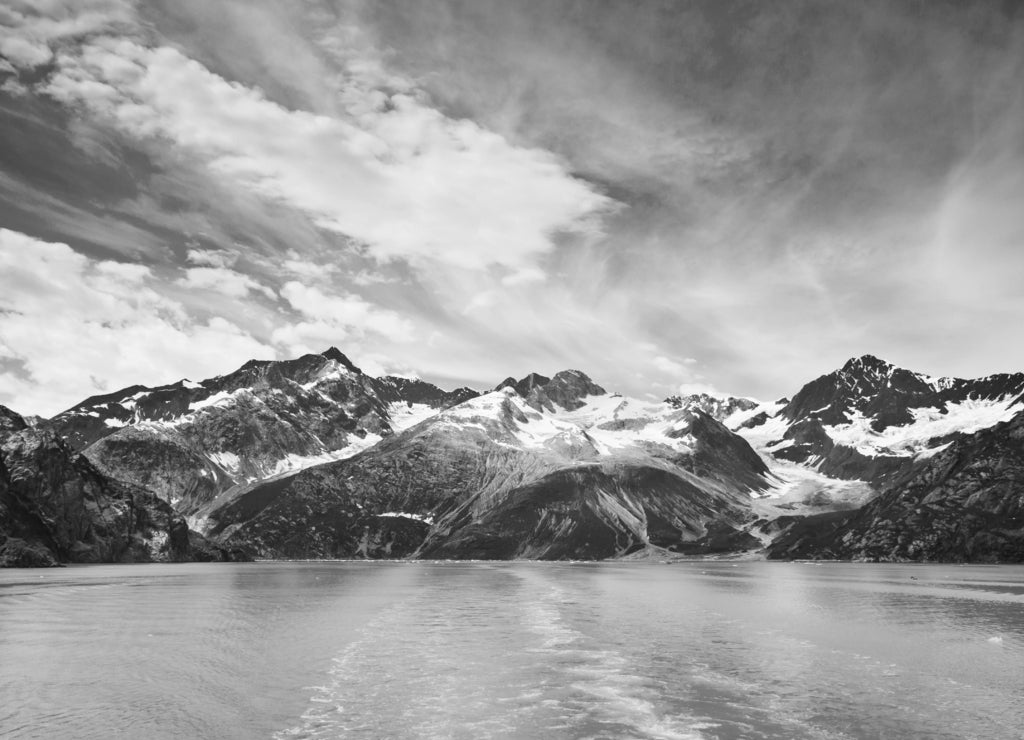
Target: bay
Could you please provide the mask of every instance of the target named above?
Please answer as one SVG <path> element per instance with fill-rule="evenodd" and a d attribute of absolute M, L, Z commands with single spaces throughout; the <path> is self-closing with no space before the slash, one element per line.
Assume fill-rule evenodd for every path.
<path fill-rule="evenodd" d="M 584 563 L 342 562 L 76 566 L 62 570 L 0 570 L 0 736 L 12 738 L 444 738 L 1020 738 L 1024 718 L 1024 567 L 703 561 L 678 563 Z"/>

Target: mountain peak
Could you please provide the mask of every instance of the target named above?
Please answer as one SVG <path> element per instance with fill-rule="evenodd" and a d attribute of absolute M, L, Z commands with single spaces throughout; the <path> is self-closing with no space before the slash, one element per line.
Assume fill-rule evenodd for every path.
<path fill-rule="evenodd" d="M 552 379 L 545 379 L 543 386 L 538 386 L 527 395 L 527 402 L 536 408 L 547 407 L 554 404 L 568 410 L 574 410 L 584 405 L 583 399 L 590 396 L 607 394 L 605 389 L 597 385 L 583 372 L 576 370 L 566 370 L 556 373 Z"/>
<path fill-rule="evenodd" d="M 842 371 L 849 372 L 854 372 L 867 370 L 877 372 L 888 372 L 896 367 L 890 363 L 870 354 L 865 354 L 859 357 L 852 358 L 846 362 L 842 368 Z"/>
<path fill-rule="evenodd" d="M 335 361 L 342 365 L 352 372 L 361 374 L 362 371 L 356 366 L 339 350 L 336 347 L 332 346 L 320 353 L 324 358 Z"/>
<path fill-rule="evenodd" d="M 532 372 L 523 378 L 518 380 L 511 376 L 507 378 L 494 388 L 495 391 L 508 387 L 512 388 L 521 396 L 525 398 L 535 388 L 542 387 L 551 381 L 551 378 Z"/>
<path fill-rule="evenodd" d="M 0 432 L 10 432 L 19 431 L 25 429 L 29 426 L 23 417 L 7 407 L 0 405 Z"/>

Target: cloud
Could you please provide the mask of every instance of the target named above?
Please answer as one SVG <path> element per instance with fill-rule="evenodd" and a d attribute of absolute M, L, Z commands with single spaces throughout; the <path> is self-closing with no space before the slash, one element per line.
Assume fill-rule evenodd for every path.
<path fill-rule="evenodd" d="M 132 4 L 123 0 L 47 0 L 43 2 L 27 2 L 23 0 L 9 0 L 8 4 L 0 8 L 0 53 L 17 68 L 30 70 L 50 62 L 54 57 L 53 48 L 72 40 L 134 24 L 134 12 Z"/>
<path fill-rule="evenodd" d="M 188 250 L 186 257 L 186 261 L 196 266 L 222 268 L 230 268 L 237 262 L 239 255 L 235 253 L 224 250 L 218 250 L 194 248 Z"/>
<path fill-rule="evenodd" d="M 210 169 L 267 197 L 296 207 L 311 215 L 321 227 L 344 233 L 363 243 L 380 259 L 399 258 L 422 264 L 438 262 L 479 270 L 497 264 L 533 276 L 537 259 L 554 248 L 553 236 L 560 232 L 593 232 L 601 227 L 593 217 L 611 205 L 611 201 L 568 173 L 563 162 L 546 151 L 518 146 L 470 121 L 448 118 L 417 93 L 362 89 L 356 77 L 339 95 L 350 100 L 354 114 L 334 117 L 281 107 L 256 90 L 222 78 L 172 47 L 148 48 L 127 38 L 97 38 L 76 49 L 61 51 L 44 91 L 61 102 L 86 108 L 137 139 L 162 139 L 207 159 Z"/>
<path fill-rule="evenodd" d="M 54 414 L 92 392 L 111 390 L 142 381 L 149 384 L 172 382 L 183 377 L 204 377 L 228 371 L 239 357 L 274 356 L 272 348 L 242 331 L 237 325 L 217 316 L 201 322 L 190 317 L 183 306 L 158 292 L 159 282 L 147 266 L 89 259 L 64 244 L 46 242 L 6 229 L 0 229 L 0 349 L 23 370 L 0 374 L 0 402 L 22 413 Z"/>
<path fill-rule="evenodd" d="M 14 229 L 94 255 L 145 262 L 150 272 L 132 279 L 179 313 L 180 326 L 203 326 L 218 317 L 282 356 L 344 343 L 369 368 L 411 364 L 426 377 L 487 386 L 510 374 L 581 367 L 607 387 L 635 394 L 711 379 L 727 390 L 772 398 L 866 350 L 935 374 L 978 374 L 1024 367 L 1024 346 L 1006 341 L 1024 318 L 1016 276 L 1021 273 L 1024 22 L 1008 3 L 829 4 L 800 0 L 785 4 L 528 2 L 437 0 L 308 0 L 297 5 L 270 0 L 154 0 L 144 3 L 44 1 L 0 7 L 0 35 L 14 50 L 5 68 L 27 92 L 0 107 L 10 152 L 0 176 L 0 221 Z M 100 279 L 93 260 L 83 274 Z"/>
<path fill-rule="evenodd" d="M 237 298 L 246 298 L 252 293 L 260 293 L 271 299 L 277 297 L 273 290 L 248 276 L 233 270 L 221 267 L 194 267 L 185 270 L 185 276 L 177 281 L 179 285 L 191 290 L 211 290 L 228 297 Z"/>
<path fill-rule="evenodd" d="M 382 309 L 352 294 L 327 294 L 318 288 L 307 286 L 296 281 L 289 281 L 281 289 L 281 295 L 304 320 L 280 327 L 273 332 L 271 341 L 284 347 L 291 355 L 314 351 L 330 345 L 349 343 L 358 349 L 362 338 L 374 333 L 387 337 L 391 342 L 404 342 L 412 339 L 414 330 L 411 322 L 397 313 Z"/>

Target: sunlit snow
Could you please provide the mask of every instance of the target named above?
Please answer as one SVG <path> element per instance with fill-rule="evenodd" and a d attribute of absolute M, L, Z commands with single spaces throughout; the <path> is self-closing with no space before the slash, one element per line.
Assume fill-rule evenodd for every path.
<path fill-rule="evenodd" d="M 847 413 L 851 420 L 848 424 L 825 427 L 826 432 L 836 442 L 856 449 L 865 455 L 886 455 L 911 456 L 920 453 L 928 448 L 930 440 L 958 432 L 969 434 L 1010 419 L 1022 408 L 1020 404 L 1013 404 L 1013 396 L 1007 396 L 1000 399 L 968 399 L 960 403 L 948 402 L 945 411 L 934 407 L 910 409 L 913 419 L 911 423 L 889 427 L 880 432 L 871 429 L 871 419 L 855 409 Z"/>

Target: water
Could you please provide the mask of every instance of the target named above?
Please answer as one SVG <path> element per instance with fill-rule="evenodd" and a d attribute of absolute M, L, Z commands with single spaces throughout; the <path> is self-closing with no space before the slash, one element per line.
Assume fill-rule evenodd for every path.
<path fill-rule="evenodd" d="M 293 563 L 90 566 L 44 571 L 0 571 L 0 737 L 9 738 L 590 738 L 1022 738 L 1024 726 L 1024 567 L 984 567 L 702 562 L 678 564 L 394 563 Z"/>

